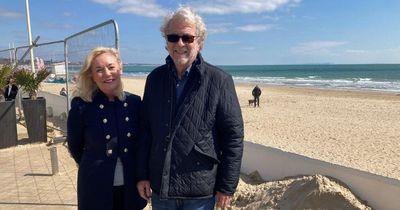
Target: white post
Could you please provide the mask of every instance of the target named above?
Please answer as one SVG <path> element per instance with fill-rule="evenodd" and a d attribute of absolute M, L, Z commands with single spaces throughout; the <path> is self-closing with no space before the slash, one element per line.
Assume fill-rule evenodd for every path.
<path fill-rule="evenodd" d="M 53 146 L 49 148 L 50 153 L 51 167 L 52 171 L 52 175 L 57 175 L 59 172 L 58 160 L 57 149 L 55 146 Z"/>
<path fill-rule="evenodd" d="M 32 45 L 32 37 L 31 30 L 30 19 L 29 4 L 29 0 L 25 0 L 26 10 L 27 25 L 28 33 L 28 41 L 29 45 Z M 32 72 L 36 72 L 35 71 L 34 59 L 33 48 L 31 48 L 30 53 L 31 64 Z"/>
<path fill-rule="evenodd" d="M 12 65 L 13 67 L 16 62 L 15 51 L 16 50 L 15 47 L 14 42 L 12 42 L 12 50 L 13 48 L 12 56 L 13 60 Z"/>
<path fill-rule="evenodd" d="M 13 52 L 14 51 L 9 50 L 9 58 L 11 66 L 13 63 L 13 56 L 12 58 L 13 54 L 12 56 Z M 11 43 L 9 43 L 9 49 L 11 49 Z"/>

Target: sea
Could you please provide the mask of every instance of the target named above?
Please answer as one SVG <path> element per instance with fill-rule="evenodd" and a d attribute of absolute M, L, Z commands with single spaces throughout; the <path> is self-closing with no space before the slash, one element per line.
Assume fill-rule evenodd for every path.
<path fill-rule="evenodd" d="M 383 91 L 388 92 L 400 92 L 400 64 L 310 64 L 306 65 L 222 65 L 218 66 L 226 72 L 232 75 L 234 80 L 240 83 L 261 84 L 281 86 L 293 86 L 317 88 L 353 90 Z M 133 77 L 145 77 L 158 65 L 140 65 L 124 64 L 124 76 Z"/>

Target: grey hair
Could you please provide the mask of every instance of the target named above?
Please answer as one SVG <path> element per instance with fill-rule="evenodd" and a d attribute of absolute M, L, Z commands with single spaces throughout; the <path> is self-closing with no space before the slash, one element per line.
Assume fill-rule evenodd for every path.
<path fill-rule="evenodd" d="M 168 33 L 169 25 L 173 19 L 183 19 L 185 22 L 195 24 L 196 28 L 196 36 L 198 36 L 198 42 L 200 46 L 200 49 L 202 49 L 207 33 L 206 28 L 206 26 L 202 19 L 191 7 L 185 6 L 180 6 L 176 11 L 171 13 L 166 16 L 165 17 L 160 29 L 161 32 L 163 37 L 166 37 L 167 33 Z"/>

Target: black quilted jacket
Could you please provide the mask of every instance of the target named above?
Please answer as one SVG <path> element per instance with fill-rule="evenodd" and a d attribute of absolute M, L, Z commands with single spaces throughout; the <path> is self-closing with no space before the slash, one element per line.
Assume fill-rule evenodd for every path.
<path fill-rule="evenodd" d="M 175 108 L 175 95 L 174 80 L 171 69 L 173 62 L 171 58 L 167 57 L 166 64 L 157 68 L 151 72 L 147 78 L 143 100 L 142 121 L 143 130 L 139 145 L 140 145 L 138 175 L 139 180 L 150 180 L 152 190 L 162 198 L 202 198 L 211 197 L 217 191 L 231 195 L 235 192 L 238 183 L 243 149 L 243 121 L 232 77 L 216 67 L 205 62 L 199 54 L 191 69 L 188 83 L 185 89 L 185 98 L 179 108 Z"/>

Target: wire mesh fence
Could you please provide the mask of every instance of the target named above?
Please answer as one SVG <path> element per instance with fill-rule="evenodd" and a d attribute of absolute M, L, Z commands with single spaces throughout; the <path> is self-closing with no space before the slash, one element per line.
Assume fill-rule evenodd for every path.
<path fill-rule="evenodd" d="M 29 46 L 21 46 L 9 49 L 0 50 L 0 66 L 9 64 L 15 66 L 19 69 L 23 68 L 31 70 L 31 59 L 28 52 L 33 47 L 35 71 L 44 67 L 52 72 L 46 81 L 46 85 L 52 93 L 43 93 L 42 96 L 46 97 L 48 110 L 56 115 L 68 113 L 71 98 L 70 96 L 75 87 L 76 77 L 83 63 L 86 56 L 93 48 L 101 46 L 106 47 L 112 47 L 118 49 L 119 35 L 117 23 L 113 20 L 109 20 L 72 35 L 60 41 L 41 43 L 39 41 Z M 63 88 L 67 91 L 67 96 L 60 100 L 60 95 Z"/>
<path fill-rule="evenodd" d="M 1 50 L 0 53 L 0 63 L 1 67 L 3 65 L 12 65 L 14 63 L 15 59 L 15 49 L 13 48 L 9 49 Z"/>
<path fill-rule="evenodd" d="M 109 47 L 118 48 L 118 28 L 117 24 L 114 20 L 110 20 L 103 23 L 97 25 L 75 34 L 65 39 L 65 54 L 67 70 L 67 85 L 66 85 L 68 93 L 72 93 L 75 89 L 76 79 L 79 71 L 82 66 L 87 54 L 94 48 L 100 46 L 105 47 Z M 71 99 L 70 94 L 68 94 L 68 102 Z M 69 109 L 69 104 L 67 108 Z"/>
<path fill-rule="evenodd" d="M 73 35 L 65 39 L 66 47 L 66 54 L 69 63 L 81 64 L 88 53 L 92 49 L 99 46 L 110 47 L 118 48 L 118 37 L 116 27 L 116 23 L 113 21 L 108 21 Z"/>

